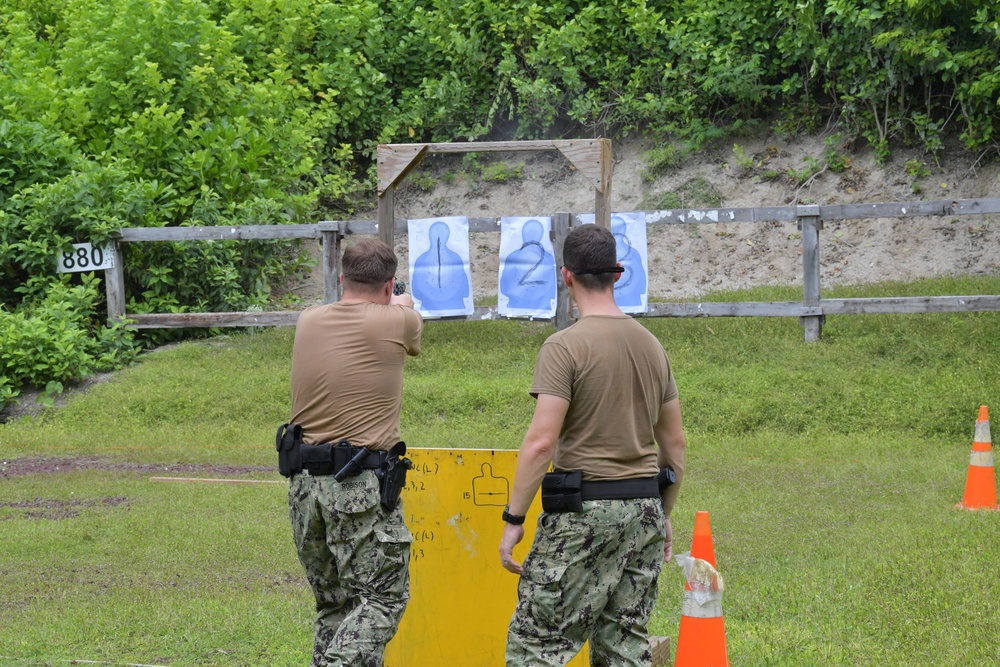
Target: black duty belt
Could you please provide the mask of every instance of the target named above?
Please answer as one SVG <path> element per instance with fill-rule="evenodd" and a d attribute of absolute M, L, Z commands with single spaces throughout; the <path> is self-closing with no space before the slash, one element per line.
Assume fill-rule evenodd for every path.
<path fill-rule="evenodd" d="M 587 500 L 660 498 L 659 483 L 655 477 L 618 480 L 598 481 L 582 481 L 580 490 L 581 500 Z"/>
<path fill-rule="evenodd" d="M 387 460 L 388 452 L 384 451 L 373 451 L 362 448 L 342 445 L 338 446 L 332 443 L 326 443 L 318 445 L 301 444 L 302 462 L 302 469 L 312 476 L 335 475 L 353 461 L 358 473 L 362 469 L 378 469 L 384 466 Z"/>

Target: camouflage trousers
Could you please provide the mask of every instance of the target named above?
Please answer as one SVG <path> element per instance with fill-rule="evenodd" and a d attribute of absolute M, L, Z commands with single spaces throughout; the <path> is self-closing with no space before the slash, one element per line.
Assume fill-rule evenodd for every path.
<path fill-rule="evenodd" d="M 656 584 L 663 558 L 665 524 L 660 499 L 646 499 L 585 501 L 582 513 L 544 513 L 540 516 L 534 543 L 524 563 L 518 591 L 518 603 L 508 629 L 506 662 L 509 667 L 562 667 L 578 653 L 585 641 L 590 640 L 590 658 L 592 667 L 648 667 L 652 659 L 646 626 L 656 599 Z"/>
<path fill-rule="evenodd" d="M 395 633 L 409 598 L 409 547 L 412 537 L 404 522 L 401 502 L 391 513 L 380 506 L 378 482 L 372 470 L 365 471 L 338 484 L 331 476 L 313 477 L 305 473 L 296 475 L 291 479 L 289 491 L 289 515 L 297 551 L 316 600 L 315 640 L 311 667 L 381 667 L 386 646 Z"/>

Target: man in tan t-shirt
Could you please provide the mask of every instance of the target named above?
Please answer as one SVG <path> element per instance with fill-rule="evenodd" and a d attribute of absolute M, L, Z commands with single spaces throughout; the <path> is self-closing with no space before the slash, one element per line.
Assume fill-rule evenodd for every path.
<path fill-rule="evenodd" d="M 594 224 L 573 229 L 564 243 L 562 276 L 582 315 L 575 325 L 548 338 L 540 351 L 531 391 L 537 400 L 534 416 L 522 444 L 509 505 L 504 511 L 505 529 L 500 545 L 501 564 L 508 570 L 521 575 L 517 606 L 509 626 L 506 658 L 508 667 L 563 666 L 590 640 L 591 665 L 649 665 L 652 658 L 645 629 L 656 598 L 656 583 L 660 568 L 672 556 L 672 533 L 669 516 L 681 485 L 685 443 L 676 385 L 665 352 L 655 337 L 616 306 L 613 287 L 621 270 L 612 233 Z M 544 511 L 539 518 L 535 541 L 522 566 L 513 559 L 513 547 L 523 539 L 523 519 L 551 463 L 555 472 L 580 471 L 582 480 L 578 497 L 562 511 Z M 677 482 L 661 492 L 656 476 L 667 466 L 674 469 Z"/>
<path fill-rule="evenodd" d="M 397 258 L 389 245 L 367 238 L 349 247 L 343 256 L 343 299 L 337 303 L 309 307 L 302 312 L 297 322 L 291 367 L 292 423 L 302 426 L 304 443 L 314 445 L 347 441 L 353 446 L 376 452 L 388 451 L 399 441 L 404 357 L 419 354 L 423 322 L 409 295 L 393 295 Z M 401 502 L 390 512 L 380 503 L 379 481 L 371 468 L 337 482 L 331 470 L 311 475 L 308 468 L 290 478 L 289 513 L 298 554 L 314 593 L 317 611 L 312 667 L 382 664 L 385 646 L 394 635 L 409 597 L 409 544 L 413 539 L 405 524 Z"/>

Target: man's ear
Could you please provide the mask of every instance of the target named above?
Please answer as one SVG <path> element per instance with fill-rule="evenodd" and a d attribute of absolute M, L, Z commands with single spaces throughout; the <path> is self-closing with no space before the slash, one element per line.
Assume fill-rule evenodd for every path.
<path fill-rule="evenodd" d="M 624 272 L 619 272 L 614 274 L 614 282 L 618 282 L 621 277 L 622 277 Z M 616 263 L 616 267 L 622 267 L 621 263 Z"/>
<path fill-rule="evenodd" d="M 573 274 L 564 266 L 560 268 L 562 277 L 565 283 L 568 287 L 573 279 Z"/>
<path fill-rule="evenodd" d="M 344 282 L 344 275 L 345 274 L 341 273 L 339 275 L 339 282 L 342 286 Z"/>

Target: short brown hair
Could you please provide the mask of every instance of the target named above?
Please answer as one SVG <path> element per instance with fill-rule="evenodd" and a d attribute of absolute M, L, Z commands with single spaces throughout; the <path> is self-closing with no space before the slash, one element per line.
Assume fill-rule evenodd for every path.
<path fill-rule="evenodd" d="M 611 271 L 617 264 L 616 242 L 611 232 L 607 229 L 596 224 L 586 224 L 572 230 L 566 237 L 563 247 L 563 264 L 573 274 L 578 285 L 587 290 L 600 290 L 613 287 L 615 280 L 615 272 Z M 595 275 L 576 273 L 580 271 L 592 271 L 605 269 L 609 270 Z"/>
<path fill-rule="evenodd" d="M 350 246 L 344 253 L 342 264 L 342 271 L 345 284 L 354 289 L 367 292 L 375 290 L 394 277 L 398 264 L 398 260 L 393 249 L 383 242 L 376 239 L 361 239 Z"/>

